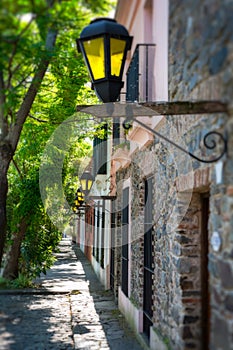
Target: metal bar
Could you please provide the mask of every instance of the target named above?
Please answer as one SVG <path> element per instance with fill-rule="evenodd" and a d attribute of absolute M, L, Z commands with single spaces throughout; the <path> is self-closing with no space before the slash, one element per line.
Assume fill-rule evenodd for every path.
<path fill-rule="evenodd" d="M 92 200 L 102 200 L 100 199 L 105 200 L 115 200 L 116 198 L 116 196 L 107 196 L 109 195 L 98 196 L 92 195 L 94 196 L 87 196 L 87 199 Z"/>
<path fill-rule="evenodd" d="M 212 149 L 216 148 L 216 141 L 212 139 L 212 141 L 210 138 L 211 143 L 207 142 L 209 137 L 214 135 L 219 137 L 220 141 L 222 141 L 224 146 L 222 151 L 220 155 L 210 160 L 202 159 L 196 156 L 171 140 L 156 131 L 140 121 L 136 119 L 134 119 L 138 124 L 160 138 L 171 144 L 183 152 L 187 154 L 193 158 L 201 162 L 206 163 L 213 163 L 217 161 L 223 157 L 223 156 L 227 151 L 227 139 L 223 137 L 223 135 L 215 131 L 207 133 L 204 138 L 204 146 L 208 149 Z"/>
<path fill-rule="evenodd" d="M 83 106 L 77 106 L 77 111 L 93 115 L 99 118 L 110 118 L 132 116 L 130 117 L 139 116 L 144 116 L 167 115 L 186 115 L 203 114 L 228 113 L 228 106 L 226 103 L 219 101 L 178 101 L 174 102 L 155 102 L 133 103 L 107 103 L 99 105 Z"/>
<path fill-rule="evenodd" d="M 148 102 L 148 92 L 149 76 L 149 71 L 148 66 L 149 62 L 148 64 L 149 59 L 148 54 L 148 46 L 146 46 L 146 102 Z"/>
<path fill-rule="evenodd" d="M 220 101 L 176 101 L 174 102 L 148 102 L 139 104 L 150 109 L 162 115 L 183 115 L 189 114 L 222 113 L 220 112 L 226 113 L 228 112 L 227 108 L 227 104 Z"/>

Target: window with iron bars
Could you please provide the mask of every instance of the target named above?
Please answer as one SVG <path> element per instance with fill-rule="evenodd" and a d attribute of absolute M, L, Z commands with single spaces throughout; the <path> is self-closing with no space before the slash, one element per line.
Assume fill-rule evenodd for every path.
<path fill-rule="evenodd" d="M 154 96 L 153 85 L 153 75 L 152 73 L 154 69 L 155 44 L 138 44 L 136 47 L 127 72 L 126 75 L 126 102 L 141 102 L 152 101 Z"/>

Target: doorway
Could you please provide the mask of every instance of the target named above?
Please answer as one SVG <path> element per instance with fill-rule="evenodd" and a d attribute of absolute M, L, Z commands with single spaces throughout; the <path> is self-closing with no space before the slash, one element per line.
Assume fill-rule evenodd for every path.
<path fill-rule="evenodd" d="M 128 253 L 129 247 L 129 187 L 128 187 L 123 190 L 123 198 L 122 219 L 122 257 L 121 255 L 122 261 L 122 280 L 121 282 L 122 290 L 127 297 L 128 295 L 128 286 L 129 278 L 128 274 L 129 262 L 129 251 Z"/>
<path fill-rule="evenodd" d="M 152 181 L 152 177 L 145 179 L 145 185 L 144 208 L 144 274 L 143 297 L 143 332 L 149 340 L 150 336 L 150 328 L 152 325 L 152 318 L 153 314 L 152 309 L 152 288 L 153 280 L 152 275 L 153 277 L 152 254 L 152 185 L 153 185 Z"/>
<path fill-rule="evenodd" d="M 115 236 L 116 222 L 115 224 L 116 217 L 114 211 L 112 207 L 111 220 L 111 238 L 110 257 L 110 288 L 114 291 L 115 273 Z"/>
<path fill-rule="evenodd" d="M 209 209 L 209 195 L 208 193 L 201 196 L 201 220 L 202 223 L 201 228 L 201 311 L 202 309 L 201 316 L 202 344 L 202 350 L 208 350 L 209 348 L 210 321 L 210 300 L 209 283 L 208 260 L 208 255 L 209 251 L 208 247 L 209 243 L 208 234 Z"/>

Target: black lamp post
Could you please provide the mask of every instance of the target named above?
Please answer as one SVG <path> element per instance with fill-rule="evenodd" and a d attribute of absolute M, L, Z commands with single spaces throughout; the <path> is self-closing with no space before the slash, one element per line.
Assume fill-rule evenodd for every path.
<path fill-rule="evenodd" d="M 84 201 L 84 195 L 81 188 L 79 188 L 76 193 L 76 197 L 74 202 L 75 204 L 75 206 L 80 207 L 83 205 Z"/>
<path fill-rule="evenodd" d="M 86 197 L 87 197 L 90 191 L 94 181 L 94 178 L 90 172 L 86 171 L 82 174 L 82 175 L 80 179 L 80 180 L 82 191 Z"/>
<path fill-rule="evenodd" d="M 85 210 L 86 206 L 84 203 L 85 203 L 85 199 L 88 195 L 91 189 L 94 179 L 90 172 L 86 171 L 82 174 L 82 175 L 80 179 L 81 187 L 78 188 L 74 202 L 73 209 L 74 213 L 79 214 L 79 215 L 82 214 L 82 210 Z"/>
<path fill-rule="evenodd" d="M 124 26 L 117 23 L 114 19 L 104 18 L 101 18 L 94 20 L 86 27 L 82 30 L 80 37 L 77 41 L 79 51 L 83 54 L 92 82 L 95 91 L 100 100 L 105 103 L 110 102 L 114 102 L 118 99 L 123 83 L 122 78 L 127 52 L 131 48 L 132 38 Z"/>
<path fill-rule="evenodd" d="M 122 77 L 127 51 L 131 49 L 132 39 L 125 27 L 117 23 L 114 19 L 101 18 L 93 21 L 81 32 L 80 39 L 77 40 L 78 48 L 82 53 L 89 71 L 96 94 L 105 103 L 112 102 L 116 102 L 119 96 L 121 88 L 123 87 Z M 189 101 L 176 101 L 174 102 L 154 102 L 142 103 L 140 107 L 146 107 L 139 110 L 140 104 L 125 104 L 122 116 L 116 111 L 117 117 L 126 116 L 126 120 L 123 126 L 126 126 L 131 120 L 135 120 L 138 124 L 190 156 L 198 161 L 206 163 L 213 163 L 221 159 L 227 153 L 227 136 L 215 131 L 211 131 L 204 136 L 203 142 L 206 149 L 211 150 L 215 150 L 217 146 L 216 138 L 224 145 L 218 155 L 210 159 L 205 159 L 198 157 L 158 132 L 141 121 L 132 117 L 136 116 L 152 116 L 156 114 L 161 115 L 170 115 L 210 113 L 229 113 L 228 109 L 226 104 L 220 101 L 199 101 L 195 102 Z M 114 105 L 110 115 L 109 106 L 100 106 L 93 111 L 86 108 L 83 112 L 96 115 L 98 110 L 101 110 L 100 118 L 113 116 L 115 110 L 123 107 L 116 104 Z M 105 112 L 101 109 L 104 108 Z"/>
<path fill-rule="evenodd" d="M 80 215 L 82 214 L 82 210 L 85 209 L 84 205 L 85 197 L 83 192 L 81 188 L 79 188 L 76 193 L 76 195 L 72 209 L 74 213 Z"/>
<path fill-rule="evenodd" d="M 74 206 L 77 210 L 78 209 L 82 207 L 83 207 L 84 201 L 84 195 L 81 188 L 79 188 L 76 193 L 76 196 L 74 202 Z"/>

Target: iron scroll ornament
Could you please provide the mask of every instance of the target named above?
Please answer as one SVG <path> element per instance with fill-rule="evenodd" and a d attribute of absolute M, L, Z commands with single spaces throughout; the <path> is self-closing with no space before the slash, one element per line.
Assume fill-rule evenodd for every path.
<path fill-rule="evenodd" d="M 220 101 L 185 101 L 163 102 L 155 101 L 157 102 L 133 103 L 122 103 L 118 102 L 114 103 L 106 103 L 101 105 L 89 106 L 80 106 L 78 110 L 102 119 L 105 118 L 124 117 L 123 127 L 126 129 L 130 128 L 133 121 L 134 121 L 153 134 L 171 144 L 197 161 L 205 163 L 214 163 L 221 159 L 227 152 L 227 134 L 225 130 L 225 136 L 216 131 L 210 131 L 204 136 L 203 143 L 204 147 L 209 150 L 215 150 L 217 147 L 216 139 L 218 138 L 219 142 L 223 144 L 220 154 L 211 159 L 203 159 L 196 156 L 182 147 L 142 122 L 135 117 L 139 116 L 172 115 L 183 115 L 225 113 L 229 114 L 227 104 Z"/>
<path fill-rule="evenodd" d="M 219 137 L 219 141 L 223 143 L 223 147 L 221 152 L 217 157 L 210 159 L 209 160 L 200 158 L 188 151 L 165 136 L 152 129 L 148 126 L 139 120 L 127 117 L 123 123 L 123 128 L 127 130 L 131 127 L 132 120 L 136 122 L 144 128 L 160 138 L 171 144 L 183 152 L 187 154 L 196 160 L 203 163 L 212 163 L 216 162 L 222 158 L 227 151 L 227 138 L 225 137 L 220 133 L 216 131 L 211 131 L 207 133 L 204 137 L 203 142 L 205 148 L 209 150 L 213 150 L 217 148 L 216 136 L 218 139 Z"/>

